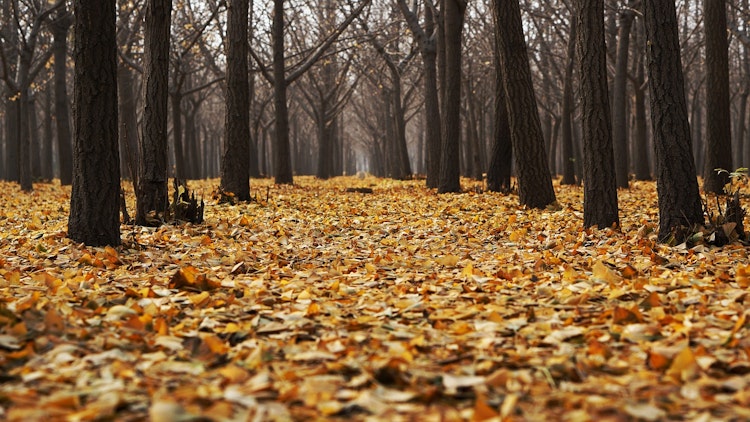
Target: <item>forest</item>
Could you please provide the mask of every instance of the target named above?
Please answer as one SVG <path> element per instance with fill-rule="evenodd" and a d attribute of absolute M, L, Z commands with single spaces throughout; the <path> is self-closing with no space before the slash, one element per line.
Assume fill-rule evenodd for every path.
<path fill-rule="evenodd" d="M 750 160 L 750 7 L 747 0 L 488 0 L 6 0 L 0 12 L 0 419 L 201 421 L 268 420 L 738 420 L 750 418 L 750 325 L 745 302 L 750 284 L 746 209 Z"/>

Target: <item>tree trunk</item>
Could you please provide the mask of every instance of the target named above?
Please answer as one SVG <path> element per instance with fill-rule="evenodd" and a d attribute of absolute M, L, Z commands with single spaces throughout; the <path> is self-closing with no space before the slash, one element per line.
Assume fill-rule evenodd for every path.
<path fill-rule="evenodd" d="M 435 36 L 431 36 L 425 42 L 421 49 L 424 68 L 425 124 L 425 131 L 427 155 L 427 175 L 426 184 L 428 188 L 437 188 L 439 183 L 440 168 L 441 134 L 440 113 L 438 95 L 437 72 L 437 48 Z M 425 33 L 431 35 L 435 30 L 434 18 L 431 7 L 425 7 Z"/>
<path fill-rule="evenodd" d="M 137 156 L 138 144 L 137 133 L 136 131 L 138 126 L 136 105 L 136 95 L 134 89 L 134 79 L 131 71 L 126 65 L 121 65 L 118 69 L 118 92 L 119 136 L 121 163 L 121 173 L 124 177 L 128 177 L 133 181 L 133 185 L 137 186 L 138 157 Z"/>
<path fill-rule="evenodd" d="M 649 162 L 649 151 L 645 96 L 645 85 L 644 65 L 639 61 L 636 79 L 637 86 L 634 90 L 635 92 L 634 98 L 635 120 L 634 157 L 635 155 L 635 176 L 636 180 L 652 180 Z"/>
<path fill-rule="evenodd" d="M 648 55 L 648 74 L 650 94 L 651 116 L 654 141 L 656 175 L 659 207 L 659 240 L 680 242 L 695 225 L 704 223 L 703 212 L 696 176 L 696 172 L 691 149 L 690 130 L 688 122 L 675 7 L 673 0 L 651 0 L 643 3 Z"/>
<path fill-rule="evenodd" d="M 158 224 L 158 217 L 167 210 L 168 202 L 168 151 L 167 142 L 169 57 L 169 39 L 171 7 L 171 0 L 147 0 L 145 12 L 144 59 L 144 69 L 142 98 L 143 110 L 142 136 L 139 140 L 139 171 L 137 195 L 136 225 L 149 225 Z"/>
<path fill-rule="evenodd" d="M 293 177 L 291 163 L 289 135 L 289 115 L 287 103 L 287 90 L 288 84 L 285 73 L 284 17 L 284 0 L 274 0 L 274 6 L 272 27 L 273 69 L 274 100 L 276 121 L 275 122 L 275 140 L 273 148 L 273 169 L 276 184 L 293 184 Z"/>
<path fill-rule="evenodd" d="M 619 19 L 620 23 L 616 55 L 615 72 L 613 85 L 612 134 L 614 150 L 616 182 L 618 188 L 629 188 L 629 150 L 627 132 L 627 90 L 628 56 L 630 44 L 630 36 L 633 20 L 635 15 L 632 9 L 633 5 L 629 4 L 621 13 Z"/>
<path fill-rule="evenodd" d="M 496 39 L 495 53 L 496 75 L 495 79 L 494 126 L 492 153 L 487 173 L 487 188 L 491 191 L 506 193 L 510 192 L 511 188 L 512 146 L 510 129 L 509 125 L 502 71 L 499 65 L 499 59 Z"/>
<path fill-rule="evenodd" d="M 72 181 L 72 157 L 69 99 L 67 92 L 66 72 L 67 68 L 67 34 L 74 18 L 63 7 L 57 11 L 56 17 L 51 26 L 53 34 L 54 80 L 57 147 L 61 186 L 70 185 Z"/>
<path fill-rule="evenodd" d="M 569 36 L 567 48 L 567 61 L 565 71 L 561 115 L 563 174 L 561 185 L 572 185 L 576 184 L 576 180 L 575 159 L 576 155 L 574 151 L 572 119 L 573 121 L 573 75 L 575 59 L 575 49 L 577 34 L 577 23 L 575 18 L 571 17 Z"/>
<path fill-rule="evenodd" d="M 68 235 L 72 240 L 93 246 L 120 245 L 120 183 L 117 116 L 117 81 L 116 0 L 74 0 L 75 29 L 75 47 L 74 100 L 76 105 L 74 112 L 73 178 L 68 229 Z"/>
<path fill-rule="evenodd" d="M 444 28 L 445 64 L 445 78 L 443 82 L 445 93 L 443 108 L 442 129 L 441 163 L 438 193 L 460 192 L 460 168 L 459 153 L 461 125 L 460 111 L 461 101 L 461 37 L 466 7 L 466 0 L 444 0 L 445 8 L 443 12 Z"/>
<path fill-rule="evenodd" d="M 39 135 L 39 130 L 37 108 L 37 102 L 38 96 L 35 94 L 29 97 L 28 110 L 29 149 L 30 161 L 30 174 L 32 181 L 38 181 L 41 177 L 41 158 L 42 150 Z"/>
<path fill-rule="evenodd" d="M 615 174 L 606 66 L 606 48 L 604 34 L 604 0 L 577 0 L 578 30 L 576 54 L 578 58 L 582 112 L 584 191 L 584 227 L 596 226 L 603 228 L 619 225 L 616 178 Z"/>
<path fill-rule="evenodd" d="M 495 27 L 498 32 L 500 58 L 503 75 L 503 84 L 505 89 L 513 150 L 515 154 L 520 204 L 534 208 L 544 208 L 556 200 L 548 167 L 546 161 L 546 153 L 544 149 L 544 140 L 535 97 L 519 5 L 517 0 L 494 0 Z"/>
<path fill-rule="evenodd" d="M 248 73 L 248 18 L 249 0 L 238 0 L 228 4 L 227 55 L 227 67 L 226 76 L 227 80 L 225 126 L 225 146 L 222 159 L 221 174 L 221 185 L 223 190 L 233 193 L 240 201 L 250 201 L 249 167 L 250 157 L 249 145 L 251 141 L 249 122 L 250 93 Z"/>
<path fill-rule="evenodd" d="M 728 58 L 726 7 L 725 0 L 704 0 L 704 25 L 706 41 L 705 55 L 706 69 L 706 92 L 706 150 L 704 173 L 704 191 L 719 194 L 724 193 L 724 187 L 729 181 L 729 172 L 734 170 L 733 166 L 731 142 L 731 125 Z"/>
<path fill-rule="evenodd" d="M 44 104 L 44 113 L 43 134 L 42 138 L 43 142 L 42 149 L 41 167 L 42 171 L 41 176 L 44 181 L 52 181 L 54 177 L 53 160 L 53 125 L 52 96 L 53 96 L 52 87 L 48 86 L 44 94 L 45 101 Z"/>

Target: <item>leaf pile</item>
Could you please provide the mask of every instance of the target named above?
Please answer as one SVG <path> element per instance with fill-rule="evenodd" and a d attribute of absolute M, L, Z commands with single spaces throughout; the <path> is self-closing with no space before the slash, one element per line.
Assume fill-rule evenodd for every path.
<path fill-rule="evenodd" d="M 750 418 L 750 343 L 747 313 L 750 273 L 746 249 L 733 243 L 720 249 L 704 245 L 670 247 L 656 243 L 656 196 L 653 183 L 636 182 L 629 192 L 620 192 L 622 230 L 583 231 L 581 188 L 556 186 L 560 207 L 541 211 L 520 209 L 515 198 L 473 189 L 459 195 L 436 195 L 417 182 L 340 178 L 324 182 L 302 177 L 295 186 L 271 186 L 268 180 L 253 181 L 253 189 L 267 192 L 264 199 L 239 205 L 208 203 L 203 223 L 153 228 L 124 225 L 121 248 L 87 248 L 65 238 L 70 188 L 39 184 L 31 194 L 22 194 L 14 184 L 0 184 L 0 302 L 0 419 L 11 420 L 288 420 L 338 419 L 371 420 L 661 420 L 665 419 L 724 420 Z M 218 182 L 194 182 L 197 191 L 212 192 Z M 371 193 L 346 192 L 351 187 L 370 189 Z"/>

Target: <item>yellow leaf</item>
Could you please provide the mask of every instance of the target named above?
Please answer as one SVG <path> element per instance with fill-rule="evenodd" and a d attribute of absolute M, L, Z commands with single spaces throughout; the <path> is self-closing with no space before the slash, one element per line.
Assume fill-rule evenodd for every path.
<path fill-rule="evenodd" d="M 444 255 L 446 256 L 438 257 L 436 260 L 437 263 L 444 266 L 454 266 L 458 263 L 459 259 L 459 257 L 454 255 Z"/>
<path fill-rule="evenodd" d="M 699 367 L 696 359 L 693 353 L 689 347 L 685 347 L 682 351 L 677 354 L 668 370 L 666 371 L 666 375 L 678 381 L 688 381 L 698 375 Z"/>

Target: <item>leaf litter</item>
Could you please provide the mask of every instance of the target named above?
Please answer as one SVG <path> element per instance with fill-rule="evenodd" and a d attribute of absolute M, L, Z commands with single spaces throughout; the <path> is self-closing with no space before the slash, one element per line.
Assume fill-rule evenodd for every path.
<path fill-rule="evenodd" d="M 750 345 L 746 311 L 750 271 L 744 246 L 668 246 L 656 243 L 657 201 L 653 183 L 635 182 L 630 191 L 620 191 L 622 230 L 582 230 L 581 188 L 556 186 L 560 206 L 539 211 L 520 208 L 515 198 L 471 188 L 459 195 L 438 195 L 422 187 L 423 183 L 349 177 L 322 181 L 300 176 L 295 186 L 273 186 L 269 180 L 253 180 L 253 188 L 265 197 L 239 205 L 208 203 L 203 224 L 153 227 L 122 226 L 123 246 L 91 249 L 65 238 L 70 189 L 40 183 L 32 194 L 22 194 L 14 184 L 1 183 L 0 237 L 0 419 L 13 420 L 286 420 L 343 419 L 366 420 L 660 420 L 664 419 L 727 420 L 750 418 Z M 217 181 L 191 182 L 195 191 L 211 192 Z M 133 205 L 132 189 L 127 189 L 129 207 Z"/>

